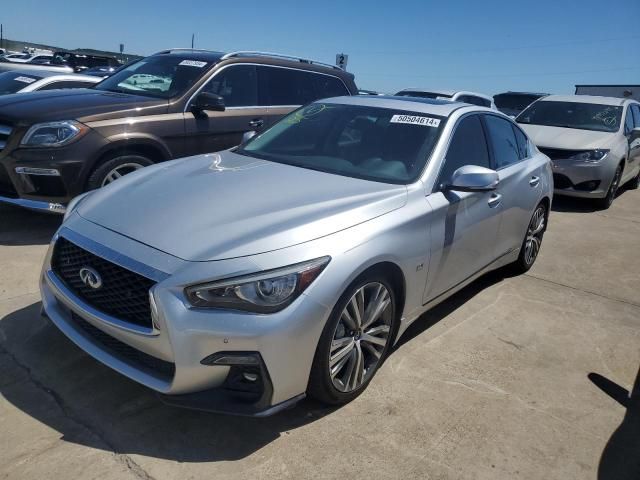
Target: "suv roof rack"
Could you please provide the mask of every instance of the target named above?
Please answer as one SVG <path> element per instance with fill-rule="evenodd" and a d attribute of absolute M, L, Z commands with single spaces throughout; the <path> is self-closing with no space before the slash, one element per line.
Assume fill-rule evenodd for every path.
<path fill-rule="evenodd" d="M 256 56 L 267 57 L 297 61 L 302 63 L 313 64 L 322 66 L 338 70 L 343 71 L 340 67 L 326 63 L 321 62 L 290 55 L 275 53 L 271 52 L 253 51 L 236 51 L 225 54 L 221 58 L 221 60 L 225 60 L 230 58 L 244 56 Z"/>
<path fill-rule="evenodd" d="M 211 50 L 207 49 L 185 48 L 180 47 L 178 48 L 173 48 L 167 49 L 157 52 L 156 52 L 152 55 L 163 54 L 168 54 L 173 52 L 186 51 L 200 52 L 213 53 L 221 53 Z"/>

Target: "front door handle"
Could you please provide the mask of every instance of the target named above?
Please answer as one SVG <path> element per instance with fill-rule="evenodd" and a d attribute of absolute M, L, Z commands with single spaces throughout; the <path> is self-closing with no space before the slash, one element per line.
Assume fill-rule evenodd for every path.
<path fill-rule="evenodd" d="M 259 128 L 263 126 L 264 122 L 264 120 L 262 119 L 254 119 L 250 121 L 249 122 L 249 126 L 253 128 Z"/>
<path fill-rule="evenodd" d="M 494 208 L 498 206 L 501 202 L 502 195 L 498 193 L 493 193 L 491 197 L 488 201 L 488 204 L 490 208 Z"/>
<path fill-rule="evenodd" d="M 532 176 L 529 182 L 529 185 L 532 187 L 537 187 L 540 182 L 540 178 L 536 176 Z"/>

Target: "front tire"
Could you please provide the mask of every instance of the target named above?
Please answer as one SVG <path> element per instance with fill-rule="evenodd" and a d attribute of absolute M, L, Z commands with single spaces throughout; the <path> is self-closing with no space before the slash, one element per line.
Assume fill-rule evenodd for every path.
<path fill-rule="evenodd" d="M 613 202 L 617 193 L 621 178 L 622 174 L 623 166 L 619 165 L 617 168 L 609 188 L 605 197 L 596 201 L 601 210 L 605 210 L 609 208 Z"/>
<path fill-rule="evenodd" d="M 360 277 L 345 291 L 336 304 L 323 331 L 314 357 L 308 387 L 308 394 L 321 402 L 333 405 L 347 404 L 363 392 L 388 354 L 395 335 L 397 324 L 396 299 L 393 287 L 384 275 L 375 271 Z"/>
<path fill-rule="evenodd" d="M 110 183 L 127 174 L 153 164 L 153 161 L 146 157 L 141 155 L 129 154 L 112 157 L 94 169 L 87 182 L 87 186 L 89 190 L 97 189 L 107 185 Z"/>
<path fill-rule="evenodd" d="M 548 215 L 547 207 L 545 203 L 540 203 L 536 208 L 530 220 L 520 251 L 518 259 L 509 266 L 514 274 L 519 274 L 526 273 L 533 265 L 539 253 L 541 246 L 544 234 L 546 232 Z"/>

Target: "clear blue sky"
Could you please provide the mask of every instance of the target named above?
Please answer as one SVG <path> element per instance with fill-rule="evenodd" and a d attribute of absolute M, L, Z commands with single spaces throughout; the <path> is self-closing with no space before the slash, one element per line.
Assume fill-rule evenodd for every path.
<path fill-rule="evenodd" d="M 82 47 L 115 50 L 124 42 L 126 51 L 144 55 L 168 47 L 189 46 L 192 32 L 196 34 L 196 47 L 226 51 L 248 49 L 290 53 L 333 63 L 337 52 L 349 53 L 348 70 L 354 73 L 359 87 L 390 92 L 409 86 L 467 89 L 493 94 L 506 90 L 548 91 L 555 93 L 572 93 L 575 83 L 640 83 L 640 0 L 613 0 L 463 1 L 449 0 L 341 1 L 245 0 L 229 1 L 121 0 L 91 1 L 67 0 L 63 2 L 20 0 L 0 12 L 6 38 L 53 44 L 68 48 Z"/>

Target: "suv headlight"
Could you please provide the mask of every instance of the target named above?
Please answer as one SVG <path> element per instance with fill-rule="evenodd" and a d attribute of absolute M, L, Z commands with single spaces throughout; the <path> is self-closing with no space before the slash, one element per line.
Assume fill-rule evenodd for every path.
<path fill-rule="evenodd" d="M 235 278 L 186 287 L 185 293 L 189 301 L 194 307 L 205 308 L 219 308 L 239 310 L 260 313 L 273 313 L 283 309 L 294 301 L 318 276 L 330 261 L 330 257 L 326 256 L 306 262 L 295 264 L 290 266 Z"/>
<path fill-rule="evenodd" d="M 605 158 L 609 151 L 604 149 L 597 149 L 593 150 L 584 151 L 569 157 L 570 160 L 574 160 L 591 163 L 597 163 Z"/>
<path fill-rule="evenodd" d="M 89 131 L 89 127 L 71 119 L 70 121 L 60 121 L 36 124 L 29 128 L 22 140 L 20 145 L 34 147 L 51 147 L 62 146 L 80 138 Z"/>

